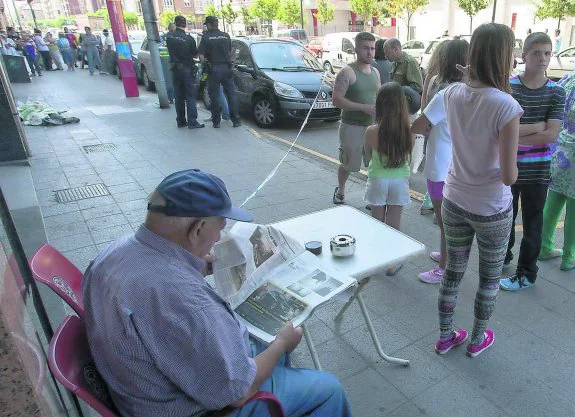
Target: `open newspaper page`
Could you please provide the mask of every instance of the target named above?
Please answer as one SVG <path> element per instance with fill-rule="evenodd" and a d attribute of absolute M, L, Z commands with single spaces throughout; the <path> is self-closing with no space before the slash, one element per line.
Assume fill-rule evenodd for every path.
<path fill-rule="evenodd" d="M 236 223 L 227 236 L 214 246 L 215 261 L 214 266 L 214 279 L 217 292 L 225 299 L 229 301 L 231 296 L 238 292 L 246 281 L 256 281 L 261 282 L 261 278 L 269 274 L 272 269 L 294 258 L 305 251 L 304 247 L 278 230 L 272 227 L 248 223 Z"/>
<path fill-rule="evenodd" d="M 331 271 L 327 271 L 316 257 L 309 252 L 305 251 L 295 258 L 276 267 L 265 276 L 257 280 L 246 282 L 238 292 L 230 298 L 230 303 L 235 312 L 246 325 L 251 335 L 265 342 L 270 343 L 274 340 L 276 335 L 288 321 L 292 321 L 295 326 L 302 324 L 316 307 L 326 302 L 336 295 L 348 290 L 356 284 L 356 280 L 348 276 Z"/>

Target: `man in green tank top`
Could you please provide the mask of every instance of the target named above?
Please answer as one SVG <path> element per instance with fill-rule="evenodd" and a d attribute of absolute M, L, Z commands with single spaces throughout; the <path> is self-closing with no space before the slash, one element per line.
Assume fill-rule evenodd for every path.
<path fill-rule="evenodd" d="M 335 189 L 333 197 L 333 204 L 343 204 L 345 197 L 345 185 L 350 173 L 359 171 L 361 167 L 364 138 L 367 127 L 374 123 L 375 111 L 375 104 L 377 93 L 380 87 L 380 77 L 377 69 L 371 66 L 375 52 L 375 38 L 372 33 L 362 32 L 355 37 L 355 47 L 356 61 L 346 66 L 337 74 L 333 91 L 333 104 L 343 110 L 339 130 L 339 153 L 340 165 L 338 171 L 338 185 Z"/>

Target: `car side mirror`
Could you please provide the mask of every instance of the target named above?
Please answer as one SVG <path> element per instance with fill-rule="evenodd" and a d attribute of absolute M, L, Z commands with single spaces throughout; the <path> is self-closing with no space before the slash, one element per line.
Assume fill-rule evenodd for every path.
<path fill-rule="evenodd" d="M 251 75 L 255 78 L 256 77 L 256 73 L 254 69 L 245 65 L 236 65 L 236 69 L 240 72 L 246 73 Z"/>

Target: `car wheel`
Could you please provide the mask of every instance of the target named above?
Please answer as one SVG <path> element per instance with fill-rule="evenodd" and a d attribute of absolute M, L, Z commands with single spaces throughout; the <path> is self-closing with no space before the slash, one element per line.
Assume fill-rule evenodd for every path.
<path fill-rule="evenodd" d="M 329 61 L 325 61 L 323 65 L 324 69 L 329 72 L 333 74 L 334 73 L 333 68 L 330 62 Z"/>
<path fill-rule="evenodd" d="M 268 97 L 264 96 L 257 96 L 253 102 L 252 109 L 252 114 L 256 123 L 259 127 L 266 128 L 270 128 L 274 126 L 278 121 L 278 116 L 276 108 L 274 104 L 273 100 Z"/>
<path fill-rule="evenodd" d="M 150 81 L 146 70 L 145 67 L 142 67 L 142 78 L 144 86 L 145 87 L 147 91 L 153 91 L 154 89 L 154 83 L 151 81 Z"/>
<path fill-rule="evenodd" d="M 209 94 L 207 83 L 205 84 L 202 90 L 202 97 L 204 105 L 206 110 L 210 110 L 211 108 L 211 100 Z"/>

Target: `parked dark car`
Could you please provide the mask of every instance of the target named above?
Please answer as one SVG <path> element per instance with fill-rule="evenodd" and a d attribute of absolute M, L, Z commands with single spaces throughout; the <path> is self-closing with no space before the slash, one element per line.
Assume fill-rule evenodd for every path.
<path fill-rule="evenodd" d="M 249 40 L 245 39 L 234 39 L 231 44 L 234 55 L 234 68 L 233 73 L 240 110 L 250 111 L 258 126 L 266 128 L 272 127 L 281 119 L 291 119 L 304 120 L 317 95 L 317 99 L 309 119 L 332 121 L 340 119 L 340 110 L 333 105 L 332 93 L 335 76 L 326 72 L 315 56 L 299 43 L 274 39 Z"/>

